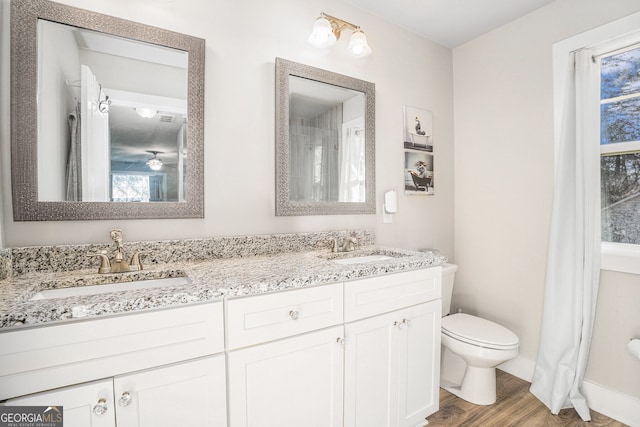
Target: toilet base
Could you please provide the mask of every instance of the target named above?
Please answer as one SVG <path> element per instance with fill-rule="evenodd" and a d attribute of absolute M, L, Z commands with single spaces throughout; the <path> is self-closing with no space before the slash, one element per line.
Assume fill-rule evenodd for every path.
<path fill-rule="evenodd" d="M 441 386 L 446 390 L 455 395 L 471 403 L 478 405 L 490 405 L 496 402 L 496 375 L 495 368 L 480 368 L 467 366 L 463 380 L 460 386 Z"/>

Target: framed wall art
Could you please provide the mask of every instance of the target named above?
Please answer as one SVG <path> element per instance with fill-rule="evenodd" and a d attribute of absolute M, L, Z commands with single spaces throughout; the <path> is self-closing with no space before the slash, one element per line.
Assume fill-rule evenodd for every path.
<path fill-rule="evenodd" d="M 434 195 L 434 156 L 428 153 L 419 151 L 405 151 L 404 173 L 405 191 L 406 194 L 428 195 Z"/>
<path fill-rule="evenodd" d="M 424 151 L 433 152 L 433 116 L 432 112 L 422 109 L 408 106 L 404 106 L 403 110 L 404 122 L 404 148 Z"/>

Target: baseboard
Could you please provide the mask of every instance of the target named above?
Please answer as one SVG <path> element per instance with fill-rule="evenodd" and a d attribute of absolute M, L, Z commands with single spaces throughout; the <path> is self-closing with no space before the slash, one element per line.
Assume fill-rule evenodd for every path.
<path fill-rule="evenodd" d="M 498 370 L 499 369 L 510 374 L 528 382 L 531 382 L 532 380 L 535 367 L 535 361 L 526 358 L 522 356 L 517 356 L 517 357 L 506 362 L 498 366 Z"/>
<path fill-rule="evenodd" d="M 607 388 L 588 380 L 584 380 L 582 390 L 590 408 L 593 410 L 632 427 L 640 427 L 640 413 L 638 409 L 640 406 L 640 400 Z M 497 368 L 526 381 L 531 383 L 535 367 L 535 361 L 519 356 L 498 366 Z"/>
<path fill-rule="evenodd" d="M 586 379 L 583 383 L 582 391 L 591 409 L 632 427 L 640 427 L 640 400 L 607 388 Z"/>

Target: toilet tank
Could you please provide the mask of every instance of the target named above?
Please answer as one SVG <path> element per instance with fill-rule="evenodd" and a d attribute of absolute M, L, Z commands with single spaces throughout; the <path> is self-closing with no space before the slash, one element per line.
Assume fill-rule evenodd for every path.
<path fill-rule="evenodd" d="M 458 266 L 454 264 L 446 263 L 442 265 L 442 316 L 445 316 L 449 314 L 451 309 L 451 303 L 455 276 Z"/>

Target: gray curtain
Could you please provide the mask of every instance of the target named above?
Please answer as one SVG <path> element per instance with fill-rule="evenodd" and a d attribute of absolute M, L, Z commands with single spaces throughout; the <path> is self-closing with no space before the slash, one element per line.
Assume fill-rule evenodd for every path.
<path fill-rule="evenodd" d="M 164 201 L 165 199 L 163 188 L 163 176 L 159 175 L 150 175 L 149 178 L 149 183 L 150 201 Z"/>
<path fill-rule="evenodd" d="M 81 159 L 81 124 L 80 103 L 77 103 L 74 112 L 70 113 L 68 117 L 69 133 L 68 155 L 67 159 L 66 178 L 66 185 L 65 200 L 70 201 L 82 201 Z"/>

